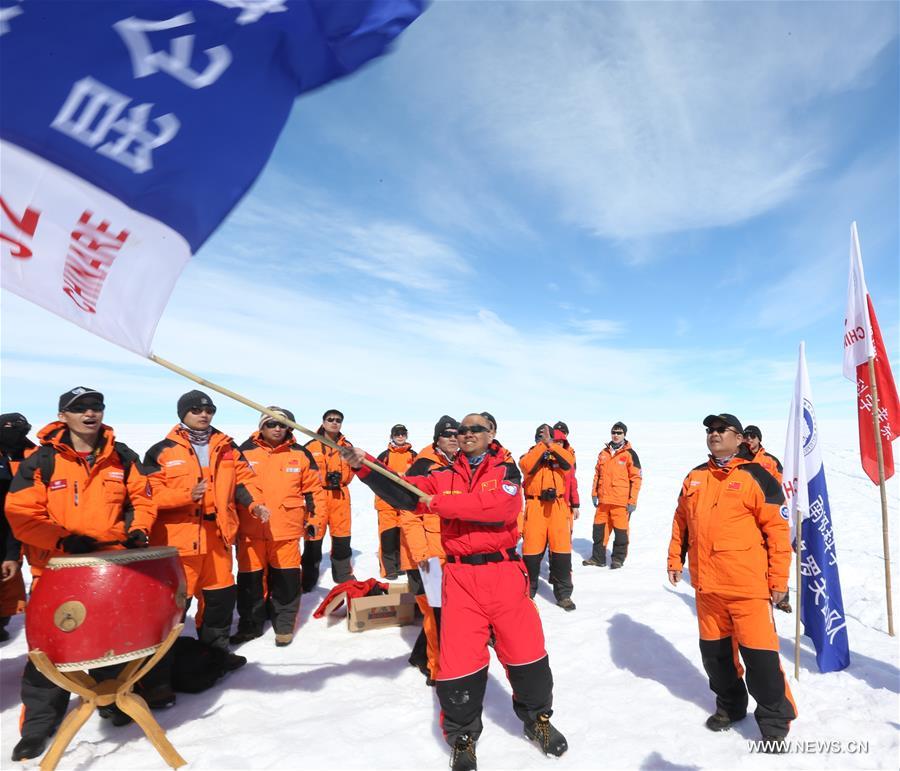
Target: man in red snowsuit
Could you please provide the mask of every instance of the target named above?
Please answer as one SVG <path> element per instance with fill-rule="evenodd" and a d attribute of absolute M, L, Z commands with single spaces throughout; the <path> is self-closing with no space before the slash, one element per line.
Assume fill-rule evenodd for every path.
<path fill-rule="evenodd" d="M 396 509 L 435 513 L 441 518 L 441 537 L 446 559 L 443 575 L 443 598 L 439 674 L 436 687 L 442 709 L 441 724 L 447 741 L 453 749 L 451 767 L 457 771 L 476 769 L 475 744 L 482 730 L 481 716 L 489 663 L 488 643 L 492 628 L 496 639 L 494 647 L 512 686 L 514 711 L 523 722 L 526 736 L 536 742 L 546 754 L 561 755 L 567 750 L 566 738 L 548 722 L 552 711 L 552 678 L 539 614 L 528 594 L 528 575 L 515 548 L 519 539 L 517 519 L 522 507 L 521 475 L 516 465 L 494 440 L 493 423 L 481 414 L 466 415 L 458 429 L 460 452 L 451 466 L 433 471 L 429 476 L 406 479 L 429 496 L 423 499 L 362 464 L 365 453 L 357 448 L 342 448 L 342 455 L 361 480 Z"/>

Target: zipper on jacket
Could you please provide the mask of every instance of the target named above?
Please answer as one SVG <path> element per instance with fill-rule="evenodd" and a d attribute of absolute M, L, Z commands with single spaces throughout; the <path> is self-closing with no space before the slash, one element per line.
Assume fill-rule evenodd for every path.
<path fill-rule="evenodd" d="M 74 480 L 74 505 L 78 507 L 79 503 L 78 482 Z"/>

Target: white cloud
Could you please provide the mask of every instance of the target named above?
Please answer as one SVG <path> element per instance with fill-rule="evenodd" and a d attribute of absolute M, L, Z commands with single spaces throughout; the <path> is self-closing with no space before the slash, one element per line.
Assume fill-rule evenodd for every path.
<path fill-rule="evenodd" d="M 619 336 L 624 332 L 625 326 L 623 322 L 617 320 L 589 318 L 585 319 L 572 320 L 571 324 L 576 330 L 590 338 L 605 338 Z"/>

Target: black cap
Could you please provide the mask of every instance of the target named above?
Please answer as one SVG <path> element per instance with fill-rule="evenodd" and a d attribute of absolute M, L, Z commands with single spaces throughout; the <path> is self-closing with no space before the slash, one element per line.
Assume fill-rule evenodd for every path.
<path fill-rule="evenodd" d="M 405 425 L 401 424 L 396 424 L 391 428 L 390 433 L 391 437 L 401 434 L 408 435 L 408 431 Z"/>
<path fill-rule="evenodd" d="M 627 427 L 622 421 L 618 421 L 612 425 L 611 430 L 620 429 L 623 431 L 623 434 L 627 435 Z"/>
<path fill-rule="evenodd" d="M 705 427 L 709 427 L 716 422 L 723 422 L 726 426 L 734 428 L 737 432 L 743 434 L 744 432 L 743 426 L 736 416 L 728 413 L 723 413 L 721 414 L 709 415 L 703 420 L 703 424 Z"/>
<path fill-rule="evenodd" d="M 761 431 L 759 427 L 751 424 L 746 426 L 743 432 L 744 436 L 754 436 L 762 442 L 762 435 Z"/>
<path fill-rule="evenodd" d="M 267 409 L 272 412 L 277 413 L 281 415 L 288 420 L 295 422 L 295 415 L 289 410 L 276 406 L 268 406 Z M 270 420 L 276 420 L 273 417 L 265 413 L 261 413 L 259 424 L 259 428 L 262 428 L 263 424 Z M 290 426 L 287 426 L 288 430 L 292 430 Z"/>
<path fill-rule="evenodd" d="M 334 409 L 329 409 L 324 412 L 322 416 L 323 422 L 327 416 L 332 415 L 338 415 L 343 420 L 345 416 L 340 410 Z"/>
<path fill-rule="evenodd" d="M 78 386 L 62 394 L 59 398 L 58 412 L 64 412 L 77 401 L 91 397 L 91 400 L 96 402 L 102 405 L 104 401 L 104 395 L 100 392 L 88 387 Z"/>
<path fill-rule="evenodd" d="M 458 430 L 459 426 L 459 422 L 450 416 L 444 415 L 436 422 L 434 429 L 433 440 L 437 441 L 443 431 L 452 430 Z"/>
<path fill-rule="evenodd" d="M 197 390 L 193 390 L 184 394 L 178 399 L 177 406 L 177 412 L 179 420 L 183 420 L 185 416 L 192 408 L 203 407 L 209 407 L 215 410 L 215 406 L 210 396 L 202 391 Z"/>
<path fill-rule="evenodd" d="M 492 426 L 492 430 L 496 433 L 497 429 L 497 421 L 491 413 L 484 411 L 479 414 L 486 419 Z"/>
<path fill-rule="evenodd" d="M 31 425 L 28 422 L 26 417 L 20 413 L 15 412 L 9 413 L 0 414 L 0 428 L 4 427 L 8 422 L 14 428 L 24 429 L 26 433 L 31 429 Z"/>
<path fill-rule="evenodd" d="M 555 430 L 561 430 L 564 434 L 569 435 L 569 429 L 566 423 L 560 420 L 555 423 L 552 427 Z"/>

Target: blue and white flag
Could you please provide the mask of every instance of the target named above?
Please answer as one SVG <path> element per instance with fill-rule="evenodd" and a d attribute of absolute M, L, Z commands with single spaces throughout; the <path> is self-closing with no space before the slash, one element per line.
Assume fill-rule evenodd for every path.
<path fill-rule="evenodd" d="M 391 43 L 421 12 L 424 0 L 0 0 L 0 262 L 4 287 L 128 349 L 148 355 L 156 325 L 182 268 L 250 187 L 268 159 L 296 96 L 349 73 L 386 51 Z"/>
<path fill-rule="evenodd" d="M 795 387 L 790 411 L 784 460 L 783 488 L 786 500 L 784 515 L 790 517 L 794 544 L 800 563 L 801 579 L 800 610 L 805 633 L 814 643 L 818 668 L 822 672 L 843 670 L 849 663 L 849 645 L 840 584 L 835 543 L 818 427 L 809 381 L 805 357 L 805 345 L 801 341 Z M 801 536 L 798 550 L 794 523 L 798 510 L 801 518 Z"/>

